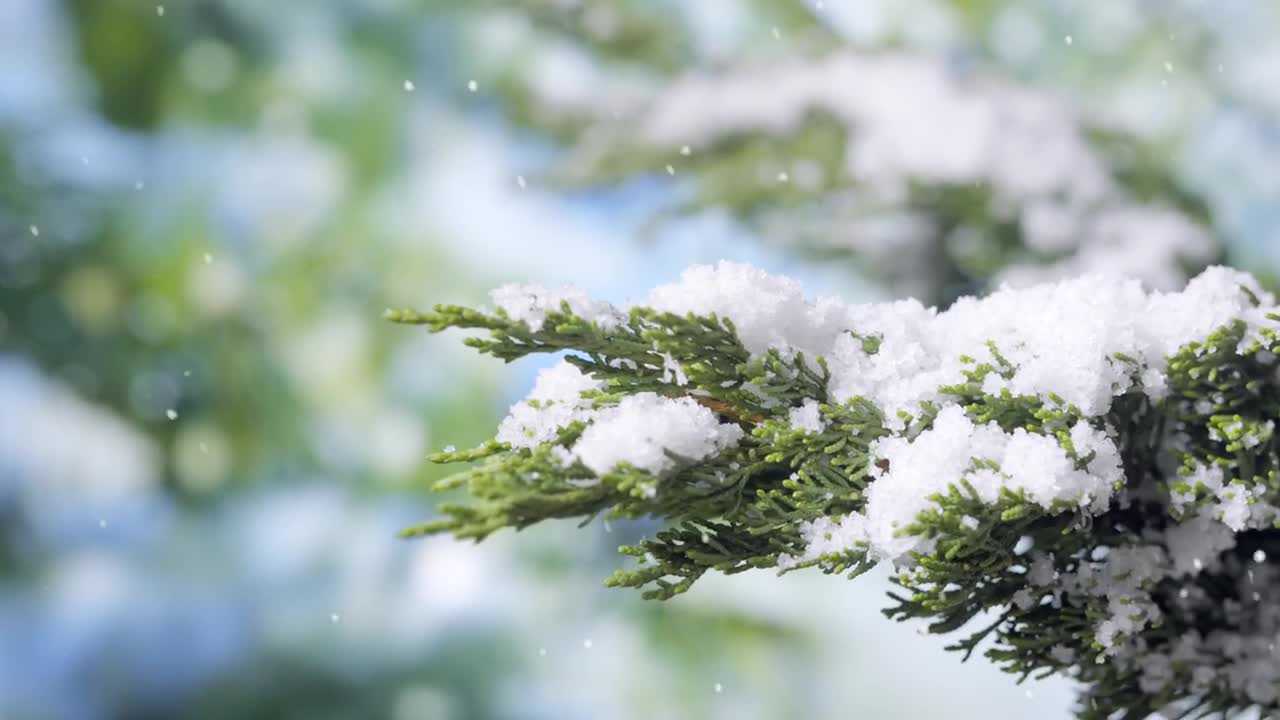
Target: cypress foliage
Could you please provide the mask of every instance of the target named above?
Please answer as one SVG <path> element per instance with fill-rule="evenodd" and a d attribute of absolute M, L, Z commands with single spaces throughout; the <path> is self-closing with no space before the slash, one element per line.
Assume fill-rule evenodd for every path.
<path fill-rule="evenodd" d="M 1137 317 L 1114 336 L 1165 333 L 1156 341 L 1129 344 L 1088 337 L 1081 347 L 1104 356 L 1106 403 L 1079 402 L 1081 372 L 1015 329 L 957 356 L 956 375 L 906 411 L 876 397 L 836 389 L 851 361 L 897 363 L 901 330 L 839 327 L 832 353 L 843 367 L 782 341 L 763 346 L 737 327 L 728 313 L 671 312 L 648 304 L 624 310 L 545 292 L 489 311 L 442 305 L 430 312 L 388 311 L 394 322 L 482 331 L 465 342 L 480 352 L 511 361 L 536 353 L 566 353 L 561 373 L 581 384 L 550 393 L 542 378 L 518 423 L 515 409 L 497 438 L 476 448 L 435 454 L 433 461 L 466 465 L 436 489 L 465 489 L 471 502 L 442 505 L 443 518 L 404 530 L 407 536 L 440 533 L 481 540 L 495 531 L 559 519 L 660 517 L 665 529 L 622 552 L 636 561 L 606 581 L 664 601 L 683 593 L 708 571 L 731 573 L 766 567 L 782 574 L 805 568 L 856 576 L 883 560 L 896 567 L 888 618 L 929 620 L 931 633 L 959 633 L 952 648 L 968 657 L 977 650 L 1019 678 L 1065 673 L 1085 684 L 1077 715 L 1085 719 L 1145 717 L 1159 710 L 1192 716 L 1248 709 L 1279 711 L 1280 580 L 1272 557 L 1280 557 L 1280 481 L 1273 419 L 1280 413 L 1275 302 L 1244 275 L 1214 268 L 1182 294 L 1152 295 L 1146 301 L 1219 306 L 1185 318 Z M 1042 288 L 977 302 L 987 316 L 1009 305 L 1045 315 L 1108 282 L 1095 279 Z M 971 321 L 954 311 L 926 317 L 936 332 Z M 607 432 L 613 455 L 603 460 L 593 445 Z M 940 478 L 932 486 L 910 487 L 917 471 Z M 910 382 L 916 370 L 906 367 L 885 383 Z M 897 306 L 879 306 L 888 317 L 910 317 Z M 952 472 L 954 445 L 969 459 Z M 764 313 L 787 302 L 763 297 Z"/>

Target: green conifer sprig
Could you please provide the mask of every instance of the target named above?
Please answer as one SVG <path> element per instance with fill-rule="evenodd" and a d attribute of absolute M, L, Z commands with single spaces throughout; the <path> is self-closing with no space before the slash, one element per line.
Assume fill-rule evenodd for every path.
<path fill-rule="evenodd" d="M 589 485 L 594 475 L 580 464 L 557 468 L 548 446 L 515 452 L 494 441 L 474 450 L 432 456 L 438 462 L 480 461 L 479 465 L 439 482 L 437 489 L 466 488 L 479 504 L 441 506 L 448 518 L 405 530 L 406 536 L 444 532 L 478 540 L 503 527 L 523 528 L 544 519 L 579 517 L 588 520 L 602 513 L 611 518 L 660 517 L 673 526 L 623 553 L 639 558 L 646 565 L 635 571 L 620 571 L 608 580 L 611 586 L 647 588 L 646 597 L 668 598 L 686 590 L 709 569 L 732 573 L 752 568 L 777 567 L 779 557 L 802 553 L 801 523 L 834 513 L 858 509 L 867 480 L 868 444 L 884 434 L 880 410 L 864 400 L 820 408 L 828 430 L 817 434 L 795 431 L 786 420 L 788 410 L 805 398 L 825 398 L 829 374 L 821 358 L 812 366 L 802 352 L 787 356 L 775 349 L 753 359 L 737 337 L 730 321 L 714 317 L 681 316 L 636 307 L 623 322 L 609 328 L 576 316 L 566 304 L 548 315 L 537 333 L 499 311 L 491 314 L 456 306 L 438 306 L 433 312 L 389 311 L 385 317 L 396 322 L 424 325 L 437 332 L 451 327 L 489 331 L 489 338 L 470 337 L 465 344 L 508 361 L 534 353 L 576 352 L 567 359 L 607 383 L 597 397 L 602 404 L 639 391 L 692 397 L 730 421 L 739 423 L 749 432 L 737 449 L 699 463 L 683 463 L 659 478 L 634 469 L 611 472 Z M 663 380 L 663 352 L 679 357 L 688 383 L 681 386 Z M 833 560 L 822 564 L 834 571 L 844 570 L 850 559 Z M 582 428 L 567 428 L 558 441 L 563 444 Z"/>

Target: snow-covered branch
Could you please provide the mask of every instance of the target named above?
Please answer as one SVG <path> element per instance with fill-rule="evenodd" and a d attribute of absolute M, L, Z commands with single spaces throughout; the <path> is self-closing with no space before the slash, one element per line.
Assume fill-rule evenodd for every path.
<path fill-rule="evenodd" d="M 388 312 L 398 322 L 484 330 L 466 343 L 502 359 L 568 351 L 563 363 L 542 372 L 530 397 L 514 406 L 493 440 L 475 449 L 438 454 L 438 461 L 474 463 L 440 485 L 466 488 L 474 502 L 443 506 L 446 518 L 406 531 L 476 538 L 554 518 L 659 516 L 668 527 L 627 552 L 641 563 L 609 580 L 663 599 L 685 591 L 708 569 L 731 573 L 756 568 L 858 573 L 881 561 L 892 563 L 901 592 L 886 613 L 895 618 L 927 618 L 934 632 L 954 632 L 982 615 L 989 624 L 954 645 L 968 654 L 982 641 L 988 657 L 1018 675 L 1068 673 L 1084 682 L 1081 718 L 1143 717 L 1158 710 L 1280 710 L 1280 666 L 1273 653 L 1280 636 L 1280 468 L 1273 423 L 1280 409 L 1276 362 L 1280 324 L 1274 299 L 1246 274 L 1215 266 L 1178 292 L 1148 292 L 1138 280 L 1097 275 L 961 299 L 943 312 L 912 301 L 854 306 L 833 298 L 807 299 L 798 284 L 739 264 L 690 268 L 680 282 L 655 289 L 643 303 L 619 307 L 593 300 L 579 290 L 510 286 L 495 292 L 492 311 L 443 306 L 428 313 Z"/>

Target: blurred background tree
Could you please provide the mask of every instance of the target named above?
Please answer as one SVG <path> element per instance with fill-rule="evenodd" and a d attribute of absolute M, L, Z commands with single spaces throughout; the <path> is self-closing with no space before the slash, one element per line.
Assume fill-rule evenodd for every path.
<path fill-rule="evenodd" d="M 646 526 L 596 527 L 589 543 L 566 529 L 541 528 L 486 548 L 396 541 L 395 529 L 427 512 L 428 450 L 478 441 L 532 378 L 532 366 L 512 386 L 450 339 L 400 333 L 377 320 L 383 307 L 483 300 L 483 289 L 510 279 L 574 282 L 619 301 L 697 261 L 743 258 L 851 298 L 913 293 L 941 303 L 1025 268 L 1078 271 L 1082 233 L 1028 243 L 1031 209 L 1064 201 L 1059 188 L 1007 198 L 972 143 L 1008 129 L 999 108 L 1029 103 L 1074 160 L 1088 159 L 1107 183 L 1070 217 L 1093 220 L 1101 209 L 1162 207 L 1113 233 L 1172 246 L 1150 278 L 1167 284 L 1222 256 L 1255 272 L 1273 268 L 1279 222 L 1274 44 L 1280 11 L 1262 3 L 1111 3 L 1091 6 L 944 1 L 682 3 L 611 0 L 252 2 L 248 0 L 6 0 L 0 11 L 0 568 L 0 715 L 19 718 L 206 717 L 843 717 L 849 714 L 1065 715 L 1068 689 L 1046 684 L 1030 699 L 992 668 L 956 668 L 927 640 L 858 611 L 877 590 L 817 578 L 778 594 L 748 576 L 707 584 L 682 604 L 656 608 L 594 587 L 616 546 L 644 534 Z M 892 143 L 901 125 L 938 153 L 982 160 L 953 173 L 899 161 L 888 183 L 848 160 L 877 126 Z M 671 115 L 690 139 L 651 130 L 681 91 L 694 108 Z M 937 697 L 893 676 L 918 667 L 936 667 Z M 1038 167 L 1035 144 L 1007 160 L 1013 170 Z M 985 136 L 944 113 L 958 108 L 975 112 Z M 876 73 L 888 61 L 907 72 L 897 84 Z"/>

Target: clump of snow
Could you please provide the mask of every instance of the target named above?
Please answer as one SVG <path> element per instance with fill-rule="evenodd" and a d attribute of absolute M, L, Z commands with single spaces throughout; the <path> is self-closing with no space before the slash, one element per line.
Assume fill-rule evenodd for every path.
<path fill-rule="evenodd" d="M 607 473 L 623 463 L 657 474 L 674 467 L 675 461 L 668 453 L 692 460 L 701 460 L 736 444 L 744 435 L 742 428 L 736 424 L 722 423 L 714 412 L 689 397 L 671 399 L 651 392 L 626 396 L 618 405 L 600 410 L 570 452 L 598 476 Z"/>
<path fill-rule="evenodd" d="M 837 340 L 831 358 L 833 396 L 839 400 L 861 395 L 876 401 L 891 418 L 899 411 L 914 413 L 920 401 L 938 400 L 938 387 L 964 382 L 964 354 L 984 363 L 996 361 L 986 344 L 992 341 L 1011 365 L 1011 375 L 998 383 L 1015 394 L 1045 397 L 1055 394 L 1092 417 L 1106 412 L 1114 396 L 1132 389 L 1132 375 L 1137 370 L 1143 386 L 1158 398 L 1164 393 L 1166 356 L 1240 317 L 1262 325 L 1262 310 L 1252 306 L 1251 292 L 1267 307 L 1275 302 L 1249 275 L 1217 266 L 1205 271 L 1180 292 L 1145 292 L 1138 281 L 1093 275 L 1021 289 L 1004 288 L 984 298 L 962 298 L 946 311 L 934 315 L 911 303 L 854 307 L 850 314 L 859 333 L 880 335 L 882 342 L 877 353 L 866 353 L 858 339 L 847 335 Z M 1115 359 L 1118 353 L 1134 359 L 1138 366 Z"/>
<path fill-rule="evenodd" d="M 783 557 L 779 559 L 779 567 L 785 569 L 803 560 L 811 560 L 831 554 L 838 554 L 857 549 L 866 549 L 868 541 L 865 515 L 856 512 L 840 517 L 820 517 L 811 522 L 802 524 L 800 529 L 802 537 L 806 544 L 805 552 L 799 557 Z"/>
<path fill-rule="evenodd" d="M 590 401 L 582 397 L 582 393 L 602 388 L 604 384 L 565 360 L 556 365 L 540 371 L 533 389 L 526 399 L 512 406 L 507 417 L 500 424 L 496 439 L 517 448 L 530 448 L 555 439 L 557 433 L 576 420 L 588 419 L 592 405 Z"/>
<path fill-rule="evenodd" d="M 1269 492 L 1265 484 L 1252 487 L 1240 479 L 1228 481 L 1221 467 L 1197 464 L 1181 479 L 1188 485 L 1188 491 L 1182 492 L 1175 489 L 1170 491 L 1169 505 L 1171 510 L 1178 514 L 1188 513 L 1189 509 L 1197 506 L 1197 492 L 1202 491 L 1208 496 L 1205 505 L 1215 518 L 1235 533 L 1250 528 L 1257 529 L 1272 526 L 1280 517 L 1280 509 L 1261 499 Z"/>
<path fill-rule="evenodd" d="M 1160 610 L 1152 600 L 1150 590 L 1165 575 L 1165 555 L 1161 548 L 1154 546 L 1129 546 L 1112 549 L 1103 563 L 1085 566 L 1079 572 L 1066 574 L 1060 578 L 1063 591 L 1069 594 L 1098 596 L 1107 598 L 1108 617 L 1097 624 L 1094 636 L 1106 648 L 1115 648 L 1119 638 L 1136 634 L 1161 617 Z"/>
<path fill-rule="evenodd" d="M 651 292 L 644 305 L 659 311 L 677 314 L 715 315 L 731 319 L 744 346 L 753 353 L 761 353 L 772 347 L 788 347 L 811 352 L 825 352 L 836 333 L 842 330 L 841 303 L 831 298 L 812 303 L 806 299 L 800 284 L 789 278 L 770 275 L 747 264 L 723 261 L 715 265 L 694 265 L 684 272 L 679 282 L 659 286 Z"/>
<path fill-rule="evenodd" d="M 1074 461 L 1054 438 L 1030 433 L 1020 428 L 1010 433 L 993 424 L 975 425 L 958 405 L 942 409 L 931 428 L 912 440 L 893 436 L 882 439 L 874 446 L 875 455 L 889 470 L 874 466 L 861 521 L 854 524 L 862 534 L 853 538 L 865 542 L 876 558 L 897 560 L 921 546 L 922 539 L 904 532 L 934 503 L 929 497 L 967 480 L 985 503 L 996 504 L 1002 489 L 1024 492 L 1027 500 L 1048 509 L 1062 502 L 1098 513 L 1108 506 L 1114 490 L 1123 478 L 1118 451 L 1104 433 L 1080 425 L 1072 432 L 1097 453 L 1086 470 L 1076 470 Z"/>
<path fill-rule="evenodd" d="M 792 427 L 814 433 L 821 433 L 825 428 L 825 423 L 820 415 L 819 404 L 815 399 L 806 399 L 801 405 L 791 409 L 789 413 L 789 422 Z"/>

